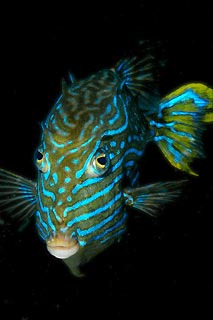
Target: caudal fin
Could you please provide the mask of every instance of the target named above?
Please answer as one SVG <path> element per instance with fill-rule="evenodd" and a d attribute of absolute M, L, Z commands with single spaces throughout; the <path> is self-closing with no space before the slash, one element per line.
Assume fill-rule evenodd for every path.
<path fill-rule="evenodd" d="M 150 120 L 151 129 L 154 131 L 154 139 L 157 144 L 165 156 L 172 165 L 177 168 L 193 175 L 198 175 L 190 167 L 190 163 L 196 158 L 203 157 L 202 134 L 206 126 L 206 123 L 213 123 L 213 89 L 199 83 L 193 83 L 182 86 L 162 99 L 159 108 L 158 116 L 154 119 Z"/>

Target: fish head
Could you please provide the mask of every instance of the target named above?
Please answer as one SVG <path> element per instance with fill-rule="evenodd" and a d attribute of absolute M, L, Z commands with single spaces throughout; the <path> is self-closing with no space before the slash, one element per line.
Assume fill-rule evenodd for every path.
<path fill-rule="evenodd" d="M 122 195 L 122 185 L 123 175 L 122 158 L 124 151 L 124 143 L 125 137 L 118 134 L 125 134 L 123 129 L 127 120 L 120 110 L 118 116 L 118 107 L 115 103 L 115 99 L 113 95 L 104 100 L 104 107 L 100 111 L 100 106 L 91 108 L 91 104 L 84 101 L 84 108 L 80 108 L 74 100 L 74 94 L 61 98 L 43 125 L 43 132 L 40 145 L 36 153 L 35 161 L 38 168 L 37 195 L 38 200 L 37 211 L 37 228 L 40 235 L 46 242 L 48 251 L 56 257 L 63 259 L 68 258 L 92 243 L 104 244 L 120 234 L 125 230 L 125 219 Z M 117 140 L 113 139 L 117 134 Z"/>

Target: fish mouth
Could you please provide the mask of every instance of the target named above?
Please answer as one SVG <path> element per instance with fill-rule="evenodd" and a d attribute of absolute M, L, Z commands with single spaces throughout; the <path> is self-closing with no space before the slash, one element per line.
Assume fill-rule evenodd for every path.
<path fill-rule="evenodd" d="M 47 249 L 51 255 L 55 256 L 57 258 L 61 259 L 65 259 L 70 257 L 74 255 L 78 251 L 80 247 L 76 239 L 69 238 L 63 235 L 58 235 L 56 236 L 51 238 L 47 240 Z"/>

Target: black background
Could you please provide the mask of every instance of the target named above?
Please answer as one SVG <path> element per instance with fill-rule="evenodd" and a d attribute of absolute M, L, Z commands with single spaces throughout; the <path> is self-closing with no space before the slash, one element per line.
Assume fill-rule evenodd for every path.
<path fill-rule="evenodd" d="M 59 319 L 67 312 L 67 318 L 80 317 L 99 317 L 108 316 L 120 319 L 126 315 L 147 319 L 146 312 L 150 315 L 154 312 L 159 316 L 169 315 L 171 320 L 178 314 L 183 317 L 187 313 L 192 316 L 200 310 L 203 318 L 205 312 L 212 316 L 213 267 L 212 256 L 212 158 L 212 127 L 209 126 L 203 137 L 204 148 L 208 158 L 196 161 L 193 165 L 199 173 L 199 178 L 192 177 L 178 202 L 164 208 L 164 214 L 157 220 L 130 211 L 129 231 L 127 235 L 120 244 L 112 247 L 85 266 L 86 277 L 79 279 L 71 276 L 66 268 L 60 261 L 49 255 L 37 235 L 33 224 L 21 234 L 16 234 L 14 228 L 6 225 L 1 226 L 0 247 L 0 271 L 1 276 L 0 299 L 1 310 L 7 311 L 0 319 L 7 319 L 11 310 L 16 312 L 16 319 L 41 319 L 45 311 Z M 160 89 L 162 96 L 180 85 L 188 82 L 197 81 L 213 85 L 212 74 L 213 68 L 212 11 L 208 2 L 203 1 L 199 6 L 191 1 L 163 3 L 148 1 L 132 1 L 128 4 L 118 1 L 113 4 L 107 2 L 70 4 L 53 5 L 46 7 L 35 2 L 28 6 L 24 5 L 12 6 L 1 10 L 1 80 L 0 129 L 1 149 L 0 166 L 30 178 L 35 179 L 36 172 L 33 162 L 33 155 L 40 137 L 39 123 L 46 117 L 52 105 L 60 94 L 61 80 L 70 70 L 77 78 L 82 78 L 103 68 L 111 67 L 121 58 L 134 51 L 139 52 L 141 40 L 148 39 L 158 44 L 158 50 L 166 63 L 161 76 Z M 142 183 L 172 180 L 188 176 L 171 168 L 158 149 L 154 145 L 149 145 L 141 163 Z"/>

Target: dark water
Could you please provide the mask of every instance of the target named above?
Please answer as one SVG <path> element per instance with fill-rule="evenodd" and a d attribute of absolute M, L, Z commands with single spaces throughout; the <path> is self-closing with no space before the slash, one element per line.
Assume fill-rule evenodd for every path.
<path fill-rule="evenodd" d="M 33 224 L 21 234 L 16 234 L 14 228 L 8 225 L 1 226 L 0 243 L 0 300 L 1 312 L 6 311 L 0 318 L 7 319 L 11 311 L 15 311 L 16 315 L 15 319 L 41 319 L 45 309 L 50 317 L 61 319 L 65 312 L 67 318 L 80 317 L 99 317 L 108 316 L 118 318 L 129 315 L 133 318 L 137 317 L 144 318 L 146 311 L 164 316 L 168 314 L 172 320 L 176 314 L 207 312 L 212 315 L 211 304 L 213 288 L 212 235 L 212 190 L 212 136 L 213 130 L 209 127 L 203 138 L 207 158 L 193 163 L 200 174 L 198 178 L 192 177 L 183 195 L 178 203 L 165 207 L 165 214 L 157 220 L 130 212 L 129 233 L 120 244 L 111 248 L 83 268 L 87 276 L 82 279 L 72 277 L 62 263 L 47 253 L 36 233 Z M 213 86 L 212 70 L 213 42 L 211 36 L 211 9 L 203 2 L 199 7 L 189 1 L 168 6 L 145 1 L 135 1 L 135 3 L 117 6 L 110 6 L 104 3 L 97 5 L 71 4 L 71 9 L 59 5 L 53 15 L 51 10 L 44 11 L 43 7 L 18 8 L 9 8 L 4 12 L 6 19 L 1 28 L 1 112 L 1 123 L 0 127 L 1 147 L 0 166 L 34 179 L 36 172 L 33 163 L 33 154 L 39 140 L 40 134 L 39 122 L 43 120 L 60 93 L 61 80 L 70 71 L 79 78 L 84 77 L 102 68 L 113 66 L 121 57 L 135 50 L 139 52 L 139 45 L 143 39 L 160 40 L 161 55 L 167 61 L 161 77 L 160 89 L 163 95 L 181 84 L 193 81 L 203 82 Z M 187 176 L 172 169 L 155 146 L 149 145 L 141 162 L 142 182 L 170 180 Z"/>

